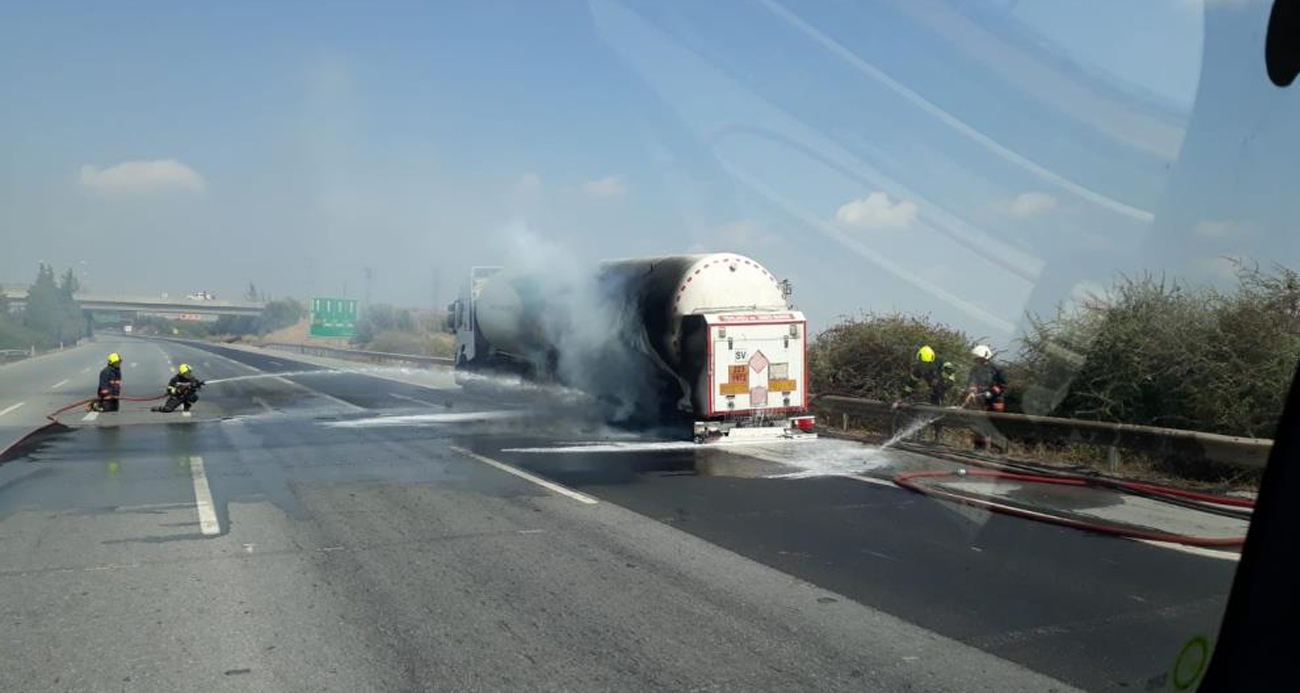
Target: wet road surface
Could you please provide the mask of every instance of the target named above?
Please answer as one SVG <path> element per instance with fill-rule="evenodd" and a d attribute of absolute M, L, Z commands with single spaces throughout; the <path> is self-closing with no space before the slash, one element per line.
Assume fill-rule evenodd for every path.
<path fill-rule="evenodd" d="M 174 365 L 188 361 L 209 383 L 193 416 L 149 414 L 145 403 L 86 421 L 78 410 L 63 418 L 73 429 L 47 438 L 0 468 L 0 623 L 9 664 L 0 671 L 0 690 L 1026 690 L 1133 690 L 1161 677 L 1187 638 L 1216 631 L 1235 561 L 998 516 L 925 498 L 873 479 L 894 465 L 927 461 L 832 440 L 706 449 L 603 426 L 581 399 L 531 388 L 455 387 L 447 373 L 342 373 L 277 352 L 105 337 L 95 345 L 0 369 L 0 410 L 25 402 L 0 419 L 0 436 L 14 437 L 48 410 L 91 389 L 102 353 L 123 352 L 127 394 L 157 392 Z M 773 478 L 794 469 L 862 470 L 864 477 Z M 51 389 L 70 370 L 76 382 Z"/>

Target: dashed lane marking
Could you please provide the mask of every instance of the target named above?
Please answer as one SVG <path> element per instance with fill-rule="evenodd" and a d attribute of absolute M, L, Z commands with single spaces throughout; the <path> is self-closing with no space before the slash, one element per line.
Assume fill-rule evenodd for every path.
<path fill-rule="evenodd" d="M 0 411 L 0 416 L 3 416 L 12 412 L 24 406 L 25 402 L 19 402 Z"/>
<path fill-rule="evenodd" d="M 395 393 L 389 393 L 392 398 L 407 401 L 426 406 L 434 406 L 433 403 L 413 397 L 408 396 Z"/>
<path fill-rule="evenodd" d="M 199 456 L 190 456 L 189 458 L 196 501 L 196 508 L 199 518 L 201 534 L 210 536 L 220 534 L 220 526 L 217 518 L 209 484 L 205 472 L 203 458 Z"/>

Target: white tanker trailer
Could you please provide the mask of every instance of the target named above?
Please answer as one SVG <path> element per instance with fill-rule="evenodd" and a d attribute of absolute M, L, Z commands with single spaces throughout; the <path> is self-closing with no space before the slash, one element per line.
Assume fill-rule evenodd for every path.
<path fill-rule="evenodd" d="M 707 254 L 606 261 L 575 278 L 554 272 L 523 272 L 497 268 L 474 268 L 457 301 L 450 306 L 448 320 L 457 335 L 456 374 L 509 371 L 540 380 L 552 380 L 583 390 L 609 405 L 612 419 L 691 416 L 696 440 L 777 435 L 794 437 L 811 435 L 806 357 L 807 327 L 803 313 L 789 309 L 783 284 L 756 261 L 734 253 Z"/>

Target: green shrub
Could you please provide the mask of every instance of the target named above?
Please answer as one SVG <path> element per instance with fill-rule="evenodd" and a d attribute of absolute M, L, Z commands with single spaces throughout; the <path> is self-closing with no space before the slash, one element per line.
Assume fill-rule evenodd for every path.
<path fill-rule="evenodd" d="M 1255 437 L 1272 437 L 1300 356 L 1300 277 L 1284 267 L 1266 273 L 1256 267 L 1240 265 L 1236 292 L 1226 293 L 1205 287 L 1189 288 L 1153 275 L 1117 280 L 1108 298 L 1061 310 L 1051 319 L 1031 318 L 1031 328 L 1022 339 L 1019 359 L 1011 366 L 1012 392 L 1027 390 L 1038 397 L 1019 404 L 1030 413 L 1179 428 Z"/>
<path fill-rule="evenodd" d="M 918 347 L 927 344 L 934 348 L 940 357 L 959 364 L 958 384 L 963 384 L 973 340 L 962 331 L 931 321 L 928 316 L 910 316 L 898 313 L 878 315 L 868 313 L 856 319 L 847 318 L 818 334 L 809 348 L 809 366 L 813 392 L 817 394 L 838 394 L 890 401 L 898 397 L 907 381 Z"/>

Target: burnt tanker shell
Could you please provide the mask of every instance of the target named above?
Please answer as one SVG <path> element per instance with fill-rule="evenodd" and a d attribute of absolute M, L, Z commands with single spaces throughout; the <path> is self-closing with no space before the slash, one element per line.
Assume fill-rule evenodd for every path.
<path fill-rule="evenodd" d="M 703 355 L 682 337 L 688 316 L 714 312 L 784 310 L 788 308 L 779 283 L 771 273 L 754 260 L 731 252 L 609 261 L 598 264 L 587 277 L 562 277 L 539 273 L 502 272 L 487 281 L 477 300 L 477 326 L 494 353 L 529 362 L 538 369 L 553 368 L 565 348 L 574 349 L 574 332 L 594 329 L 588 321 L 594 316 L 601 322 L 595 327 L 607 343 L 600 346 L 602 353 L 613 347 L 638 353 L 647 367 L 675 384 L 676 398 L 689 393 L 700 376 Z M 609 353 L 591 357 L 593 369 L 611 358 Z"/>

